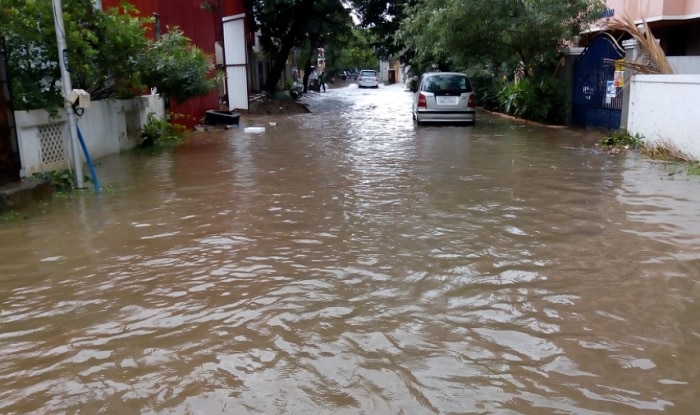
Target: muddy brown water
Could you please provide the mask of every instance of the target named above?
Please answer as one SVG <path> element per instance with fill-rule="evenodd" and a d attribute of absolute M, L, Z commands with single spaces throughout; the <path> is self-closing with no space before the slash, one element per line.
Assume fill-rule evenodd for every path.
<path fill-rule="evenodd" d="M 41 213 L 0 225 L 0 414 L 696 414 L 700 403 L 700 178 L 686 175 L 681 168 L 653 163 L 634 155 L 609 156 L 594 149 L 599 133 L 525 125 L 482 112 L 475 127 L 443 126 L 413 127 L 409 111 L 410 96 L 400 85 L 360 91 L 353 84 L 306 97 L 313 114 L 244 118 L 241 128 L 196 134 L 172 153 L 152 155 L 126 153 L 101 159 L 96 167 L 106 193 L 52 201 Z M 245 134 L 244 126 L 266 126 L 264 134 Z"/>

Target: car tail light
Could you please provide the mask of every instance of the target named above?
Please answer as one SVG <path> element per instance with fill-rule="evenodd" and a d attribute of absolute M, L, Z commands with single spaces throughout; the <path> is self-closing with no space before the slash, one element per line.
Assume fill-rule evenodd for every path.
<path fill-rule="evenodd" d="M 475 94 L 473 93 L 471 94 L 470 94 L 467 105 L 467 107 L 475 107 Z"/>
<path fill-rule="evenodd" d="M 418 101 L 417 106 L 420 108 L 426 108 L 427 106 L 426 96 L 422 93 L 420 93 L 418 97 Z"/>

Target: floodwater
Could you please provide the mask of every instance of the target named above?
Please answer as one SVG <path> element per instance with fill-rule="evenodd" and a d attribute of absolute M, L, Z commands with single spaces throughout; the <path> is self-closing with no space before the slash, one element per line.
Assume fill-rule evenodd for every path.
<path fill-rule="evenodd" d="M 351 84 L 305 98 L 314 113 L 292 116 L 244 117 L 241 128 L 193 134 L 184 145 L 165 155 L 123 154 L 100 159 L 96 169 L 106 193 L 52 201 L 40 214 L 0 224 L 0 414 L 697 414 L 700 401 L 700 177 L 687 176 L 681 167 L 653 163 L 634 155 L 608 155 L 593 148 L 599 133 L 527 125 L 481 112 L 476 126 L 412 126 L 409 95 L 400 85 L 364 91 Z M 245 134 L 243 126 L 266 126 L 265 134 Z"/>

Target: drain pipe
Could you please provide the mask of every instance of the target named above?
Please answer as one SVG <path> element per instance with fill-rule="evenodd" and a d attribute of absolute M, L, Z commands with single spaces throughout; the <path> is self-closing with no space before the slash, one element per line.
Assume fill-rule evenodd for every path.
<path fill-rule="evenodd" d="M 84 140 L 80 130 L 79 126 L 77 126 L 77 132 L 78 136 L 84 155 L 85 155 L 87 164 L 89 168 L 94 186 L 95 192 L 99 193 L 101 189 L 98 178 L 95 171 L 91 158 L 89 154 Z"/>

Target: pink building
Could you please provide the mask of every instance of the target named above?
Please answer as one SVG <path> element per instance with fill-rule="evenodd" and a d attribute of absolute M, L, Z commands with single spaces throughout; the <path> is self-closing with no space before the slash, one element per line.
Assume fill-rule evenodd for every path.
<path fill-rule="evenodd" d="M 700 55 L 700 0 L 605 0 L 608 7 L 606 17 L 622 17 L 627 15 L 640 24 L 644 19 L 649 25 L 653 33 L 660 41 L 662 47 L 668 56 L 695 56 Z"/>

